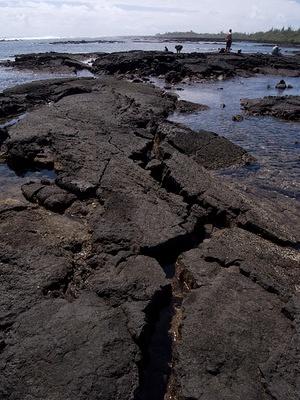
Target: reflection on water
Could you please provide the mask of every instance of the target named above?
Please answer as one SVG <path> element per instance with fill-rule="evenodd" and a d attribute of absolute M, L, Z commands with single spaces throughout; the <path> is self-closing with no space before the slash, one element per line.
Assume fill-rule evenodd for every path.
<path fill-rule="evenodd" d="M 29 170 L 20 174 L 18 174 L 10 168 L 5 163 L 0 163 L 0 201 L 9 197 L 13 198 L 17 198 L 21 196 L 21 186 L 26 183 L 30 181 L 39 181 L 42 179 L 46 179 L 51 181 L 55 180 L 56 176 L 55 171 L 47 169 L 37 170 Z"/>
<path fill-rule="evenodd" d="M 270 117 L 252 117 L 244 115 L 245 119 L 241 122 L 232 122 L 232 115 L 243 114 L 240 107 L 240 99 L 262 97 L 269 95 L 283 95 L 275 89 L 275 84 L 282 78 L 271 76 L 260 76 L 246 79 L 240 78 L 228 81 L 188 85 L 179 85 L 186 90 L 175 93 L 180 93 L 180 98 L 194 102 L 209 105 L 209 110 L 189 115 L 176 114 L 172 116 L 171 120 L 185 124 L 195 130 L 202 129 L 212 131 L 227 138 L 245 149 L 257 159 L 257 165 L 240 169 L 231 169 L 221 172 L 226 176 L 235 177 L 239 182 L 253 185 L 265 189 L 278 192 L 293 198 L 299 198 L 300 192 L 300 183 L 299 179 L 300 173 L 299 153 L 300 141 L 300 124 L 295 122 L 288 122 Z M 285 80 L 292 85 L 293 89 L 286 90 L 283 94 L 300 95 L 300 78 L 286 78 Z M 162 86 L 164 82 L 155 82 Z"/>
<path fill-rule="evenodd" d="M 37 73 L 21 71 L 16 71 L 11 68 L 0 67 L 0 94 L 4 90 L 14 86 L 34 81 L 41 80 L 57 78 L 62 78 L 66 77 L 75 76 L 70 74 L 59 74 L 41 73 Z"/>

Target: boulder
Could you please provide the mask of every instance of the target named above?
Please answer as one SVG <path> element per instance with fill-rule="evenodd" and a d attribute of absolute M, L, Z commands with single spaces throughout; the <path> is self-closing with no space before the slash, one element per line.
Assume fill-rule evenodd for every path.
<path fill-rule="evenodd" d="M 275 85 L 276 89 L 285 90 L 287 87 L 287 85 L 285 81 L 284 80 L 280 80 L 276 85 L 276 87 Z"/>

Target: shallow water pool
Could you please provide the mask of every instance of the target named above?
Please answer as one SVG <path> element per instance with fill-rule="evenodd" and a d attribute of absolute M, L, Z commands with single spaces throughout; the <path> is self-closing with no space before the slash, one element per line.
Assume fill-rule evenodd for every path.
<path fill-rule="evenodd" d="M 51 181 L 55 180 L 56 176 L 55 171 L 47 169 L 35 170 L 29 170 L 20 174 L 18 174 L 13 170 L 5 163 L 0 163 L 0 201 L 9 198 L 19 198 L 21 195 L 21 186 L 26 183 L 32 181 L 39 181 L 42 179 L 46 179 Z"/>
<path fill-rule="evenodd" d="M 170 119 L 184 124 L 195 130 L 205 130 L 212 131 L 227 138 L 245 149 L 257 159 L 256 164 L 243 168 L 230 168 L 219 173 L 234 178 L 241 183 L 246 183 L 268 191 L 276 192 L 295 199 L 300 197 L 300 165 L 299 161 L 300 149 L 300 123 L 283 121 L 272 117 L 254 117 L 245 115 L 240 106 L 240 98 L 256 98 L 271 95 L 300 95 L 300 78 L 283 78 L 276 76 L 259 76 L 251 78 L 237 78 L 233 80 L 187 85 L 176 85 L 185 90 L 179 92 L 174 89 L 181 99 L 208 105 L 209 110 L 188 115 L 175 113 Z M 283 92 L 275 89 L 275 85 L 281 78 L 294 87 Z M 231 117 L 237 114 L 241 114 L 246 118 L 241 122 L 234 122 Z M 163 82 L 155 82 L 163 87 Z"/>

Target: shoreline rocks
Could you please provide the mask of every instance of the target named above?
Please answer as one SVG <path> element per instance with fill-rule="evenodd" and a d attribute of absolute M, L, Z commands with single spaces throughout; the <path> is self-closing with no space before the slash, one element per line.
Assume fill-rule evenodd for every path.
<path fill-rule="evenodd" d="M 2 373 L 0 397 L 91 400 L 135 400 L 162 399 L 169 394 L 182 398 L 209 398 L 238 400 L 243 396 L 250 400 L 263 396 L 267 399 L 289 393 L 290 400 L 298 400 L 299 387 L 298 370 L 299 336 L 298 332 L 300 272 L 298 248 L 299 244 L 298 215 L 294 209 L 243 192 L 208 170 L 251 162 L 251 157 L 241 148 L 210 132 L 196 132 L 165 119 L 177 108 L 177 98 L 149 85 L 104 76 L 99 79 L 53 80 L 24 85 L 4 93 L 6 101 L 18 98 L 27 114 L 17 125 L 7 127 L 8 135 L 1 147 L 11 165 L 16 164 L 22 169 L 50 160 L 58 178 L 52 183 L 44 181 L 23 186 L 24 199 L 0 201 L 0 266 L 2 297 L 0 304 L 0 366 Z"/>
<path fill-rule="evenodd" d="M 299 56 L 272 57 L 271 55 L 257 54 L 245 54 L 193 53 L 177 55 L 169 52 L 149 51 L 137 51 L 85 54 L 69 54 L 50 52 L 52 53 L 21 55 L 17 56 L 15 61 L 7 61 L 4 65 L 20 69 L 37 70 L 51 72 L 73 72 L 77 70 L 87 69 L 96 74 L 124 75 L 129 74 L 135 74 L 137 78 L 145 76 L 165 76 L 168 83 L 177 83 L 186 79 L 193 80 L 206 79 L 210 80 L 227 79 L 237 76 L 249 77 L 258 74 L 272 74 L 286 76 L 300 76 L 300 60 Z M 88 59 L 94 59 L 91 67 L 84 61 Z"/>
<path fill-rule="evenodd" d="M 291 121 L 300 121 L 300 96 L 270 96 L 259 99 L 242 99 L 241 104 L 242 108 L 249 114 L 254 115 L 269 115 L 274 117 L 283 119 Z"/>
<path fill-rule="evenodd" d="M 299 57 L 291 56 L 282 57 L 275 60 L 271 55 L 253 54 L 230 54 L 208 53 L 198 53 L 182 54 L 178 57 L 176 54 L 150 51 L 131 51 L 104 55 L 97 58 L 93 64 L 94 72 L 99 73 L 104 72 L 110 74 L 120 74 L 133 73 L 156 76 L 165 75 L 167 82 L 171 83 L 178 82 L 186 78 L 195 79 L 227 79 L 236 76 L 252 76 L 258 73 L 265 74 L 272 74 L 290 76 L 299 76 L 299 69 L 300 61 Z"/>
<path fill-rule="evenodd" d="M 44 72 L 49 73 L 68 74 L 73 73 L 77 71 L 87 70 L 91 71 L 91 67 L 88 63 L 89 60 L 94 59 L 102 53 L 82 54 L 59 53 L 53 52 L 49 52 L 47 53 L 40 53 L 17 55 L 14 61 L 6 61 L 1 64 L 6 67 L 11 67 L 20 70 L 26 70 Z"/>
<path fill-rule="evenodd" d="M 125 43 L 124 41 L 114 40 L 70 40 L 66 41 L 60 41 L 50 42 L 51 45 L 55 45 L 70 44 L 76 44 L 74 45 L 81 44 L 108 44 L 121 43 Z"/>

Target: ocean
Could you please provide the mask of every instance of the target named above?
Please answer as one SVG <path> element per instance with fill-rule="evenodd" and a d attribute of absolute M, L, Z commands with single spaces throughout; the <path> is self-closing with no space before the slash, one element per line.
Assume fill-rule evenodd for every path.
<path fill-rule="evenodd" d="M 179 43 L 173 41 L 163 42 L 159 39 L 151 39 L 136 37 L 102 37 L 100 38 L 77 38 L 67 39 L 63 38 L 57 39 L 42 39 L 12 40 L 0 41 L 0 60 L 13 59 L 15 55 L 42 52 L 61 52 L 72 53 L 113 52 L 135 50 L 163 50 L 166 45 L 170 51 L 175 51 L 175 45 Z M 184 52 L 204 52 L 215 51 L 224 46 L 224 42 L 183 42 Z M 238 42 L 233 44 L 233 51 L 240 49 L 246 53 L 251 53 L 255 52 L 264 53 L 270 53 L 272 45 L 263 43 L 259 44 L 250 42 Z M 91 40 L 114 41 L 116 43 L 97 43 L 75 44 L 66 44 L 62 43 L 50 44 L 54 42 L 64 42 L 69 40 L 76 41 L 84 40 L 88 41 Z M 291 47 L 282 47 L 282 52 L 287 53 L 295 49 Z"/>

